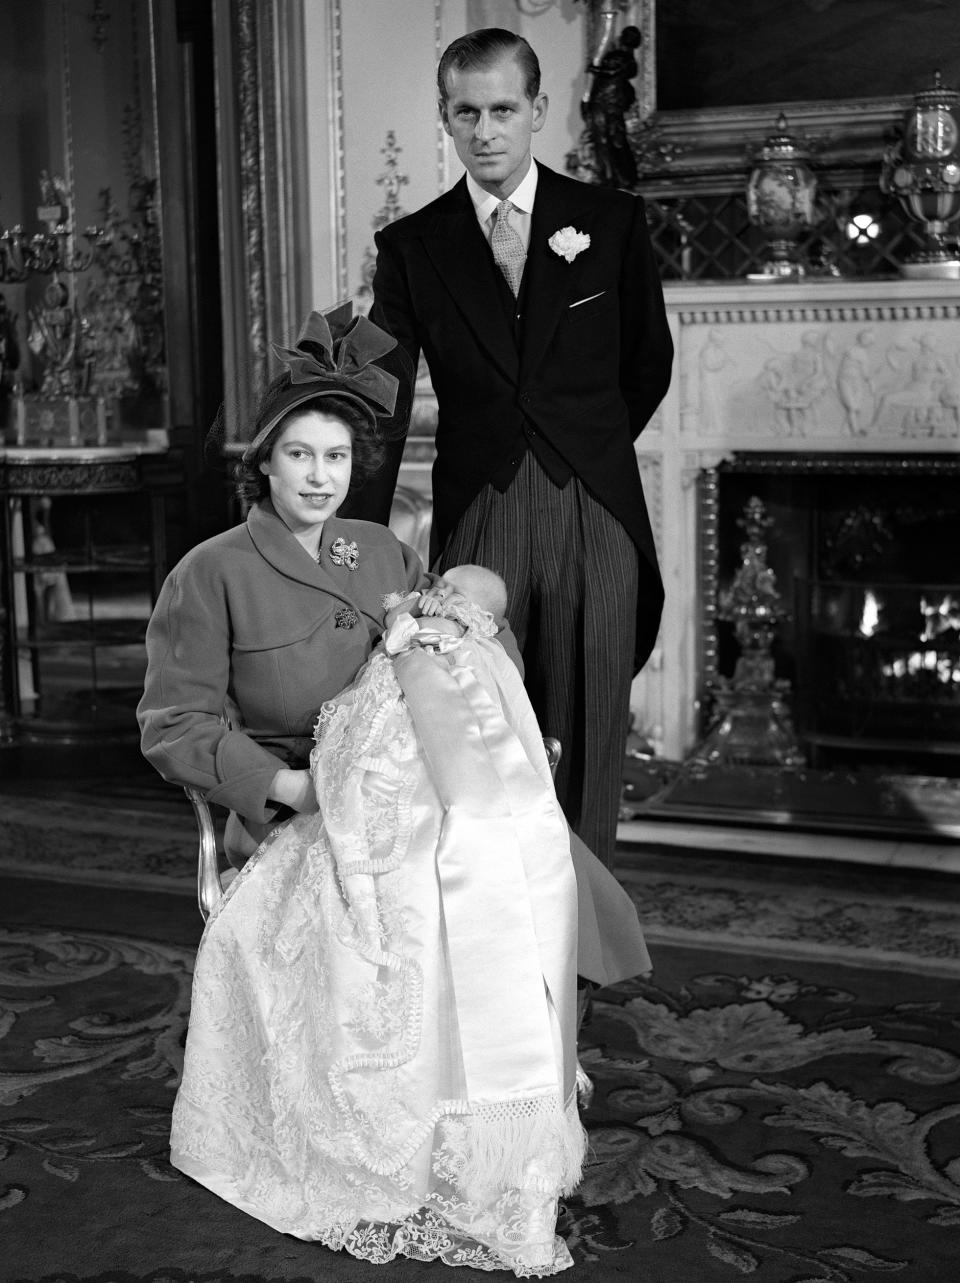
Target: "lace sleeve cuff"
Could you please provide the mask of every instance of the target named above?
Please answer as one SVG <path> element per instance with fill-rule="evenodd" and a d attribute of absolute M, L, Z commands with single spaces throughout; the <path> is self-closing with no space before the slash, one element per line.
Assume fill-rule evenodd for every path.
<path fill-rule="evenodd" d="M 442 613 L 444 617 L 454 619 L 465 627 L 467 635 L 486 637 L 495 637 L 498 630 L 493 614 L 470 602 L 459 603 L 453 602 L 444 606 Z"/>

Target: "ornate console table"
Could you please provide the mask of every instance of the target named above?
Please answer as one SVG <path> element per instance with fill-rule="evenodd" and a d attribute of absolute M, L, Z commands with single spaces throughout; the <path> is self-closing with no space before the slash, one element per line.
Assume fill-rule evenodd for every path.
<path fill-rule="evenodd" d="M 143 629 L 165 573 L 165 504 L 172 478 L 164 475 L 164 457 L 137 446 L 80 449 L 0 448 L 0 497 L 3 507 L 3 632 L 0 736 L 9 742 L 115 740 L 136 738 L 135 707 L 143 677 Z"/>

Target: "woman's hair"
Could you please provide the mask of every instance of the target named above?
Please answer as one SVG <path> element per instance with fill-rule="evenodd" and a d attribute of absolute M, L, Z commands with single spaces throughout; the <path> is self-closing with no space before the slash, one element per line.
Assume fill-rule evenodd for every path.
<path fill-rule="evenodd" d="M 291 416 L 315 411 L 341 421 L 350 431 L 352 442 L 352 461 L 350 491 L 359 488 L 377 471 L 384 461 L 386 448 L 372 411 L 366 409 L 355 399 L 335 393 L 321 393 L 314 397 L 294 405 L 280 417 L 261 442 L 238 463 L 234 476 L 237 495 L 245 507 L 254 504 L 269 496 L 269 479 L 260 471 L 260 464 L 271 457 L 273 448 Z M 271 382 L 263 394 L 251 434 L 253 440 L 290 397 L 291 383 L 289 372 L 285 371 Z"/>

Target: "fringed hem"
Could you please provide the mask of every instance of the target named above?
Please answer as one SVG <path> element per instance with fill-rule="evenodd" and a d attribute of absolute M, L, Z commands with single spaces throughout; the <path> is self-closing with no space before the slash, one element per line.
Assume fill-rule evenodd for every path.
<path fill-rule="evenodd" d="M 568 1194 L 580 1183 L 587 1147 L 587 1135 L 582 1125 L 575 1098 L 565 1106 L 552 1095 L 520 1101 L 472 1106 L 472 1112 L 463 1119 L 466 1126 L 463 1165 L 458 1174 L 458 1186 L 472 1200 L 488 1198 L 490 1191 L 507 1189 L 532 1190 L 543 1195 Z"/>

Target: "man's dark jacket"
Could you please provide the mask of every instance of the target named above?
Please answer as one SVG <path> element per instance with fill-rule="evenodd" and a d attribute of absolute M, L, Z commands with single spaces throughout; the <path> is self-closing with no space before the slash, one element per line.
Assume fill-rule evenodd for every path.
<path fill-rule="evenodd" d="M 489 480 L 503 487 L 527 447 L 554 461 L 554 471 L 570 469 L 627 530 L 641 554 L 636 663 L 643 664 L 655 641 L 664 596 L 633 444 L 668 389 L 673 349 L 641 197 L 571 180 L 540 166 L 521 294 L 515 305 L 496 268 L 463 178 L 452 190 L 415 213 L 386 226 L 376 236 L 378 255 L 371 318 L 395 336 L 416 369 L 421 350 L 426 357 L 439 409 L 433 482 L 434 508 L 433 549 L 440 550 L 467 506 Z M 549 239 L 563 227 L 589 235 L 591 243 L 570 262 L 550 248 Z M 383 481 L 391 493 L 400 456 L 397 451 Z"/>

